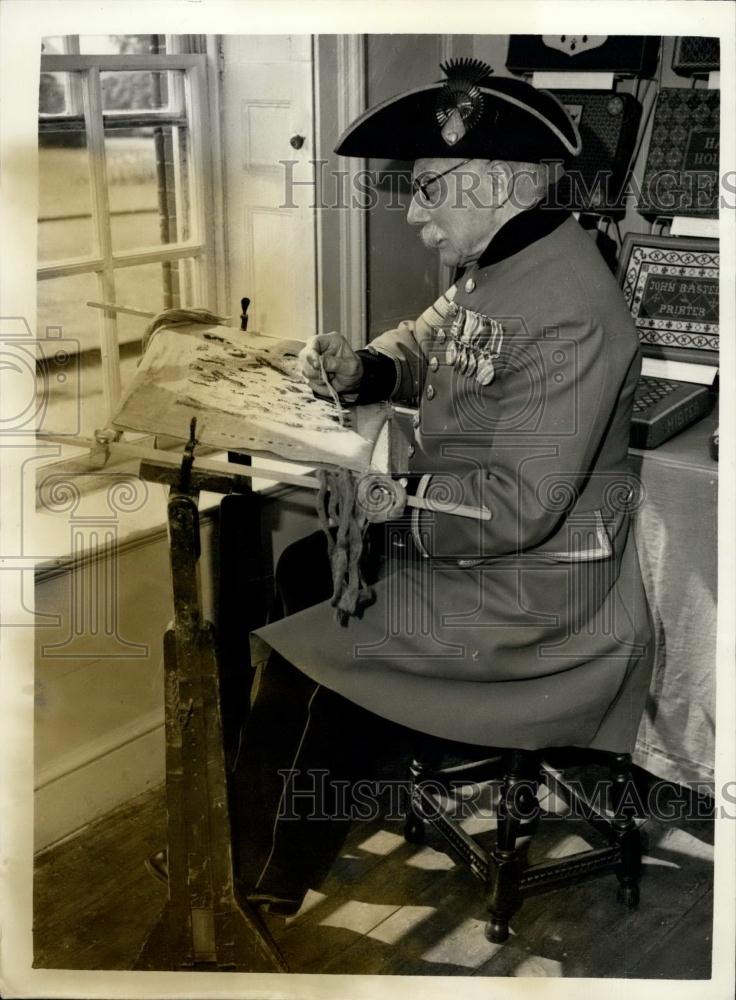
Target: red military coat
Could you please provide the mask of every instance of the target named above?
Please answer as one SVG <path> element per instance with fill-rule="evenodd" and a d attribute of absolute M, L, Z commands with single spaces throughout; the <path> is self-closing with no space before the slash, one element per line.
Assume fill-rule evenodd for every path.
<path fill-rule="evenodd" d="M 420 401 L 411 471 L 422 473 L 418 493 L 490 510 L 490 521 L 414 511 L 413 532 L 425 558 L 402 561 L 400 548 L 388 575 L 377 585 L 377 602 L 343 629 L 327 602 L 259 630 L 258 636 L 311 677 L 379 715 L 437 736 L 473 743 L 534 749 L 554 745 L 579 745 L 619 751 L 632 750 L 650 681 L 653 639 L 630 521 L 640 495 L 627 462 L 630 413 L 640 366 L 637 335 L 618 287 L 588 235 L 569 217 L 537 210 L 518 217 L 501 229 L 475 267 L 458 282 L 454 310 L 444 327 L 422 337 L 419 324 L 406 323 L 372 341 L 373 361 L 391 375 L 388 391 L 396 399 Z"/>

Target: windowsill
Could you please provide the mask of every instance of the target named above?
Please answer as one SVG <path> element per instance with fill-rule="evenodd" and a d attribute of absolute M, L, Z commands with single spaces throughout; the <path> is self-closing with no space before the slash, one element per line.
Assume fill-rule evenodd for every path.
<path fill-rule="evenodd" d="M 51 494 L 58 508 L 40 505 L 32 513 L 33 552 L 44 553 L 35 562 L 35 574 L 48 574 L 66 570 L 83 560 L 95 557 L 111 544 L 117 547 L 138 545 L 167 534 L 168 486 L 142 480 L 138 474 L 138 460 L 130 459 L 96 469 L 87 467 L 84 471 L 60 473 L 58 494 Z M 300 492 L 300 487 L 285 484 L 273 479 L 253 477 L 253 489 L 263 497 L 275 501 Z M 265 471 L 284 471 L 307 475 L 313 468 L 284 460 L 259 457 L 254 464 Z M 38 475 L 38 469 L 69 459 L 84 460 L 88 449 L 64 445 L 60 456 L 33 464 L 31 474 Z M 207 520 L 217 509 L 223 494 L 202 491 L 198 505 L 201 518 Z M 64 501 L 64 485 L 85 480 L 94 487 L 83 492 L 72 509 Z M 212 461 L 226 459 L 226 452 L 207 454 Z"/>

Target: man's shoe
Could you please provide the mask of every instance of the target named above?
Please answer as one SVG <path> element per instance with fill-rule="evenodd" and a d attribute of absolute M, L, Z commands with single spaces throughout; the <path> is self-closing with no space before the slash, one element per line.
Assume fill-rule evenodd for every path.
<path fill-rule="evenodd" d="M 266 893 L 259 893 L 253 892 L 245 895 L 245 901 L 251 907 L 267 913 L 283 917 L 291 917 L 298 913 L 302 905 L 304 896 L 298 898 Z"/>
<path fill-rule="evenodd" d="M 299 910 L 303 902 L 304 896 L 297 897 L 261 892 L 241 893 L 236 890 L 236 896 L 243 899 L 249 907 L 267 913 L 284 917 L 294 916 Z M 145 863 L 146 867 L 150 874 L 164 885 L 168 885 L 169 872 L 168 867 L 168 855 L 166 849 L 161 849 L 149 857 Z"/>
<path fill-rule="evenodd" d="M 166 849 L 161 849 L 153 854 L 146 860 L 145 865 L 150 874 L 164 885 L 168 885 L 169 872 L 168 871 L 168 855 Z"/>

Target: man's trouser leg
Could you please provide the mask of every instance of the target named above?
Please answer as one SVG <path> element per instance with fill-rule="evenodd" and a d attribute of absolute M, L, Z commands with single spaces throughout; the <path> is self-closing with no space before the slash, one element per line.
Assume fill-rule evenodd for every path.
<path fill-rule="evenodd" d="M 373 781 L 398 729 L 311 680 L 277 654 L 272 654 L 261 675 L 251 712 L 243 731 L 240 749 L 231 778 L 233 842 L 235 869 L 242 891 L 300 899 L 308 888 L 318 886 L 339 854 L 351 823 L 352 792 L 358 781 Z M 377 790 L 374 801 L 377 813 L 382 798 Z"/>
<path fill-rule="evenodd" d="M 243 891 L 298 898 L 321 881 L 339 853 L 350 826 L 351 792 L 356 781 L 374 779 L 378 767 L 401 741 L 402 730 L 316 683 L 274 652 L 259 673 L 250 714 L 242 730 L 231 781 L 231 808 L 235 870 Z M 276 582 L 285 613 L 292 614 L 331 595 L 331 582 L 325 536 L 320 532 L 298 541 L 286 550 L 277 567 Z"/>

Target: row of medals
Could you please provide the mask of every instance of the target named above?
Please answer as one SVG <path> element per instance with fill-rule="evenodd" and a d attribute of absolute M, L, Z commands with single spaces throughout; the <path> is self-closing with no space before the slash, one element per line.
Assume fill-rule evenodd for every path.
<path fill-rule="evenodd" d="M 449 332 L 449 343 L 447 347 L 447 363 L 452 365 L 464 376 L 470 378 L 474 377 L 481 386 L 488 386 L 493 380 L 495 375 L 494 360 L 498 358 L 503 338 L 503 327 L 498 321 L 490 317 L 468 310 L 461 306 L 456 306 L 457 311 Z M 442 344 L 447 336 L 443 330 L 439 330 L 437 336 Z"/>

